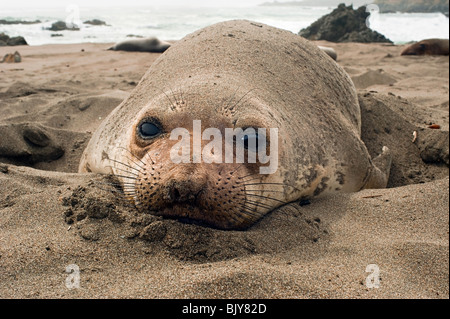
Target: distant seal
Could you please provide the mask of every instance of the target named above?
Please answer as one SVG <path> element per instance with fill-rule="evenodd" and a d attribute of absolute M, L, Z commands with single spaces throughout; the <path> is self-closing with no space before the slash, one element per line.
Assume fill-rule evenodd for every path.
<path fill-rule="evenodd" d="M 116 44 L 112 47 L 107 50 L 122 51 L 148 52 L 161 53 L 165 51 L 172 45 L 170 43 L 162 41 L 155 37 L 148 37 L 150 38 L 137 39 L 127 40 Z"/>
<path fill-rule="evenodd" d="M 385 147 L 380 156 L 372 160 L 361 138 L 361 113 L 355 88 L 349 76 L 313 43 L 287 31 L 248 21 L 230 21 L 213 25 L 190 34 L 175 44 L 151 66 L 131 95 L 108 116 L 94 134 L 81 159 L 79 171 L 115 175 L 122 184 L 126 195 L 139 211 L 166 217 L 198 222 L 222 229 L 246 229 L 277 207 L 283 204 L 338 192 L 354 192 L 367 188 L 386 187 L 391 163 L 390 151 Z M 179 141 L 170 139 L 171 132 L 178 128 L 186 128 L 188 137 L 193 138 L 194 120 L 201 120 L 202 128 L 214 128 L 222 134 L 229 128 L 278 128 L 278 141 L 270 136 L 265 151 L 278 142 L 278 168 L 274 174 L 260 175 L 261 163 L 174 163 L 169 153 Z M 201 141 L 203 146 L 210 141 Z"/>
<path fill-rule="evenodd" d="M 337 55 L 336 51 L 332 48 L 330 47 L 318 46 L 320 50 L 321 49 L 324 52 L 334 60 L 337 61 Z"/>
<path fill-rule="evenodd" d="M 404 49 L 401 53 L 402 56 L 407 55 L 449 55 L 449 39 L 427 39 L 413 44 Z"/>
<path fill-rule="evenodd" d="M 1 63 L 19 63 L 22 61 L 20 53 L 17 51 L 13 54 L 6 54 L 0 62 Z"/>

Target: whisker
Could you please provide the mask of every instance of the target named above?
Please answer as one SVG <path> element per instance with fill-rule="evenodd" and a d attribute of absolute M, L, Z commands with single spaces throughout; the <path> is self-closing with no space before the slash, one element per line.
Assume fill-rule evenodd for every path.
<path fill-rule="evenodd" d="M 250 219 L 251 219 L 253 223 L 257 221 L 259 218 L 260 220 L 260 216 L 256 216 L 252 214 L 252 213 L 245 210 L 243 210 L 239 212 L 239 216 L 243 218 L 249 219 L 248 215 L 249 217 L 250 215 Z"/>
<path fill-rule="evenodd" d="M 172 88 L 170 87 L 169 89 L 171 93 L 171 94 L 173 97 L 175 101 L 175 105 L 178 105 L 179 103 L 179 101 L 178 101 L 176 96 Z"/>
<path fill-rule="evenodd" d="M 279 221 L 283 221 L 284 219 L 279 217 L 275 215 L 270 212 L 270 214 L 271 218 L 272 218 Z M 259 219 L 260 218 L 263 216 L 260 216 L 254 214 L 258 211 L 254 210 L 255 213 L 249 213 L 250 215 L 255 217 Z M 245 205 L 244 204 L 244 208 L 251 209 L 251 208 Z M 255 206 L 255 209 L 257 209 L 257 206 Z M 267 214 L 266 216 L 268 216 Z"/>
<path fill-rule="evenodd" d="M 242 163 L 242 164 L 238 166 L 235 170 L 230 173 L 230 175 L 232 175 L 244 165 L 244 163 Z"/>
<path fill-rule="evenodd" d="M 97 188 L 102 190 L 108 192 L 118 195 L 120 195 L 122 201 L 120 205 L 129 208 L 135 208 L 134 206 L 130 204 L 127 198 L 125 196 L 128 194 L 125 194 L 118 190 L 110 189 L 103 188 L 99 186 L 96 186 Z"/>
<path fill-rule="evenodd" d="M 147 153 L 146 156 L 148 156 L 152 163 L 153 166 L 155 163 L 149 153 Z"/>
<path fill-rule="evenodd" d="M 114 192 L 119 194 L 123 194 L 126 192 L 130 192 L 130 190 L 121 187 L 120 185 L 107 183 L 96 181 L 95 183 L 94 181 L 94 186 L 95 186 L 100 189 L 107 191 Z M 103 186 L 108 186 L 113 187 L 108 189 L 100 187 Z"/>
<path fill-rule="evenodd" d="M 244 212 L 247 216 L 248 215 L 252 217 L 256 220 L 258 220 L 262 218 L 263 216 L 255 213 L 257 213 L 256 209 L 255 211 L 250 211 L 247 209 L 251 209 L 251 208 L 244 206 L 242 211 L 240 212 Z M 278 216 L 276 216 L 272 214 L 269 216 L 274 219 L 279 221 L 283 221 L 285 219 L 283 219 Z"/>
<path fill-rule="evenodd" d="M 108 167 L 119 170 L 123 172 L 125 172 L 133 175 L 137 177 L 139 177 L 139 175 L 128 171 L 117 167 L 107 166 L 105 167 Z"/>
<path fill-rule="evenodd" d="M 267 199 L 271 200 L 276 201 L 283 204 L 288 204 L 285 202 L 271 197 L 258 195 L 252 194 L 246 194 L 246 196 L 251 196 L 261 198 Z"/>
<path fill-rule="evenodd" d="M 181 98 L 181 102 L 184 102 L 183 91 L 181 89 L 181 85 L 179 89 L 179 90 Z"/>
<path fill-rule="evenodd" d="M 267 192 L 280 193 L 284 193 L 283 191 L 267 190 L 246 190 L 246 192 Z"/>
<path fill-rule="evenodd" d="M 256 183 L 252 184 L 242 184 L 245 186 L 249 186 L 256 185 L 254 186 L 261 185 L 273 185 L 286 187 L 290 187 L 295 189 L 299 191 L 300 191 L 299 189 L 293 186 L 281 183 Z"/>
<path fill-rule="evenodd" d="M 125 158 L 129 160 L 133 164 L 138 167 L 140 168 L 138 169 L 145 170 L 145 167 L 142 166 L 137 163 L 131 158 L 129 156 L 125 156 Z"/>
<path fill-rule="evenodd" d="M 268 196 L 259 195 L 253 194 L 238 194 L 234 196 L 245 198 L 246 200 L 246 196 L 258 197 L 259 198 L 267 199 L 279 202 L 280 203 L 285 205 L 288 204 L 288 203 L 272 197 Z M 254 190 L 252 191 L 257 191 L 262 192 L 259 190 Z M 248 192 L 248 190 L 245 190 L 245 192 Z"/>
<path fill-rule="evenodd" d="M 244 212 L 247 215 L 251 216 L 258 219 L 262 217 L 261 216 L 255 213 L 257 213 L 256 209 L 255 211 L 252 211 L 250 207 L 244 206 L 242 206 L 242 211 L 240 212 Z"/>
<path fill-rule="evenodd" d="M 257 177 L 259 178 L 249 179 L 251 180 L 241 181 L 244 183 L 250 182 L 253 181 L 258 180 L 262 177 Z M 242 183 L 240 182 L 236 184 L 240 184 Z"/>
<path fill-rule="evenodd" d="M 239 87 L 238 87 L 232 96 L 229 100 L 224 108 L 224 109 L 228 109 L 228 108 L 231 104 L 231 103 L 234 99 L 237 94 L 237 93 L 239 89 Z"/>
<path fill-rule="evenodd" d="M 158 88 L 156 89 L 158 89 L 164 94 L 169 101 L 172 106 L 172 107 L 174 111 L 177 107 L 176 106 L 176 104 L 174 104 L 167 94 L 162 90 Z"/>
<path fill-rule="evenodd" d="M 254 173 L 256 174 L 250 174 L 242 177 L 238 177 L 238 179 L 242 179 L 253 176 L 257 175 L 261 175 L 258 173 Z"/>
<path fill-rule="evenodd" d="M 120 146 L 117 148 L 122 149 L 126 151 L 135 158 L 139 161 L 145 166 L 146 164 L 139 158 L 129 150 L 123 147 Z M 140 167 L 143 169 L 145 168 Z"/>
<path fill-rule="evenodd" d="M 107 159 L 114 162 L 125 166 L 131 169 L 135 170 L 139 173 L 141 173 L 141 170 L 138 169 L 128 165 L 119 161 L 111 159 Z"/>
<path fill-rule="evenodd" d="M 126 178 L 134 180 L 139 180 L 137 178 L 128 176 L 121 175 L 117 175 L 117 174 L 114 176 L 122 178 Z"/>
<path fill-rule="evenodd" d="M 236 108 L 244 98 L 253 91 L 258 89 L 256 88 L 250 90 L 239 99 L 238 102 L 228 109 L 232 110 L 230 111 L 234 110 L 235 106 Z"/>
<path fill-rule="evenodd" d="M 268 209 L 272 209 L 273 208 L 268 205 L 261 203 L 253 201 L 247 199 L 246 202 L 247 203 L 251 204 L 249 205 L 254 205 L 260 207 Z"/>
<path fill-rule="evenodd" d="M 243 211 L 245 212 L 249 215 L 255 217 L 257 219 L 261 219 L 261 218 L 269 216 L 269 214 L 265 215 L 266 216 L 261 216 L 257 215 L 254 213 L 247 211 Z M 270 218 L 272 218 L 279 221 L 284 221 L 284 219 L 279 217 L 280 216 L 273 215 L 275 214 L 270 214 Z"/>

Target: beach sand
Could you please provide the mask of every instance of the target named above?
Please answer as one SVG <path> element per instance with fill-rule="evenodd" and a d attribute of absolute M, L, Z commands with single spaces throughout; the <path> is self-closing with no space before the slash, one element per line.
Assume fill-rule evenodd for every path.
<path fill-rule="evenodd" d="M 0 65 L 0 298 L 449 298 L 449 57 L 400 57 L 403 46 L 351 43 L 337 44 L 318 41 L 318 45 L 333 47 L 339 55 L 338 62 L 352 78 L 358 90 L 363 118 L 362 136 L 372 156 L 380 152 L 384 144 L 392 150 L 394 160 L 388 188 L 320 198 L 305 206 L 294 203 L 277 210 L 247 231 L 221 231 L 137 214 L 109 190 L 108 180 L 101 176 L 77 174 L 78 160 L 92 133 L 104 118 L 130 93 L 159 54 L 105 51 L 111 44 L 88 44 L 0 47 L 0 57 L 18 50 L 22 56 L 22 63 Z M 80 272 L 80 288 L 70 289 L 66 286 L 68 265 L 78 265 Z M 379 288 L 369 288 L 365 282 L 375 269 L 379 270 Z M 438 124 L 441 129 L 429 129 L 431 124 Z M 413 143 L 413 132 L 418 136 Z"/>

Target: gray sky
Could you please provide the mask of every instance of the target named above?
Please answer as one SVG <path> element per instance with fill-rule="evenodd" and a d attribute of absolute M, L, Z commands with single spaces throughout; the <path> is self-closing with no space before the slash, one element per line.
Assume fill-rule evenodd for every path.
<path fill-rule="evenodd" d="M 118 6 L 116 5 L 125 6 L 157 6 L 161 5 L 180 6 L 207 6 L 228 7 L 251 6 L 260 4 L 264 2 L 271 2 L 274 0 L 38 0 L 40 1 L 32 0 L 22 0 L 15 2 L 8 1 L 1 6 L 10 6 L 14 7 L 19 6 L 23 8 L 32 7 L 65 7 L 71 4 L 75 4 L 81 7 L 104 6 Z M 332 2 L 336 5 L 343 2 L 350 3 L 354 2 L 356 3 L 365 1 L 363 0 L 317 0 L 314 2 L 320 5 L 322 1 L 327 5 Z M 278 2 L 287 2 L 293 0 L 278 0 Z"/>
<path fill-rule="evenodd" d="M 64 7 L 70 4 L 75 4 L 81 6 L 107 6 L 122 5 L 138 6 L 142 5 L 146 6 L 159 5 L 169 5 L 178 6 L 182 5 L 187 6 L 241 6 L 256 5 L 266 1 L 264 0 L 38 0 L 40 1 L 32 0 L 21 0 L 18 4 L 22 7 L 36 7 L 47 6 Z"/>

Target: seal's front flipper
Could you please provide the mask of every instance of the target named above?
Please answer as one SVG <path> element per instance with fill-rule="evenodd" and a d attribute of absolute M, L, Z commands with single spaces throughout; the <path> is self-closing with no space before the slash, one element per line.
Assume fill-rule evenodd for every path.
<path fill-rule="evenodd" d="M 392 162 L 392 156 L 391 152 L 388 147 L 384 146 L 380 155 L 373 159 L 373 166 L 368 180 L 363 189 L 369 189 L 386 188 L 389 179 Z"/>

